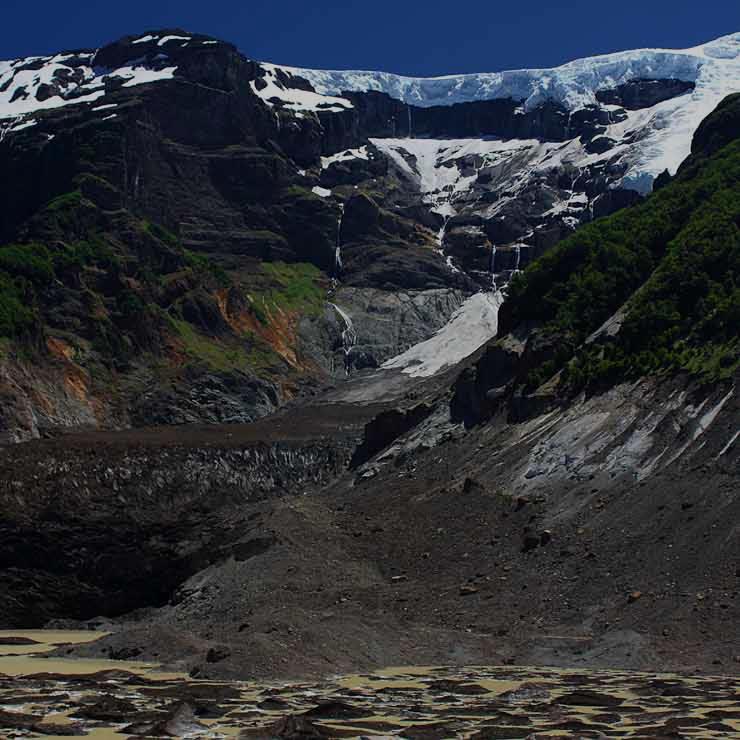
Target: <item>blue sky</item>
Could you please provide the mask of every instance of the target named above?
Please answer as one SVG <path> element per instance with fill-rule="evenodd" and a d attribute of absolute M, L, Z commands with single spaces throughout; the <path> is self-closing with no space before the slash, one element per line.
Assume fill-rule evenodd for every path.
<path fill-rule="evenodd" d="M 610 3 L 582 0 L 560 2 L 479 0 L 388 0 L 325 2 L 306 0 L 177 0 L 122 0 L 111 2 L 40 0 L 2 0 L 0 35 L 0 59 L 84 47 L 96 47 L 121 36 L 151 28 L 178 27 L 210 34 L 233 42 L 249 57 L 292 65 L 325 68 L 379 69 L 407 74 L 429 75 L 555 65 L 581 56 L 646 46 L 685 48 L 740 29 L 740 2 L 736 0 L 622 0 Z"/>

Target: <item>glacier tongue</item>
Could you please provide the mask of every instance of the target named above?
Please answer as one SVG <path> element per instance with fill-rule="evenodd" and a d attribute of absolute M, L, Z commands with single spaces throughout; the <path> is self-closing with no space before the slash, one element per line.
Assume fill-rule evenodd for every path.
<path fill-rule="evenodd" d="M 400 355 L 387 361 L 382 365 L 382 369 L 397 369 L 413 377 L 429 377 L 463 360 L 496 335 L 498 323 L 498 311 L 503 299 L 503 293 L 498 292 L 480 292 L 470 297 L 452 316 L 449 322 L 428 340 L 415 345 Z"/>

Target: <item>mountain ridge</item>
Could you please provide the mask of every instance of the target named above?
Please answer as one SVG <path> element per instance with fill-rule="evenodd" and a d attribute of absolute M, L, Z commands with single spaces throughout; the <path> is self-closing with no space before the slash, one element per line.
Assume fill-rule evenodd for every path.
<path fill-rule="evenodd" d="M 161 423 L 247 421 L 355 372 L 369 372 L 428 339 L 459 311 L 474 319 L 475 292 L 502 289 L 520 270 L 584 224 L 637 201 L 652 187 L 652 173 L 641 180 L 642 158 L 656 140 L 676 158 L 672 130 L 661 126 L 669 112 L 693 104 L 697 84 L 674 79 L 633 81 L 605 89 L 596 104 L 572 112 L 552 100 L 526 110 L 520 99 L 491 99 L 433 107 L 410 106 L 382 92 L 346 92 L 343 98 L 327 99 L 305 79 L 244 57 L 233 45 L 173 28 L 129 36 L 95 50 L 24 59 L 0 65 L 0 164 L 7 175 L 0 189 L 5 206 L 0 214 L 3 359 L 8 403 L 4 410 L 9 440 L 53 433 L 79 424 L 115 427 Z M 703 69 L 720 70 L 719 86 L 736 84 L 732 64 L 702 56 Z M 487 320 L 468 335 L 483 343 L 495 330 L 495 320 Z M 289 105 L 295 95 L 307 104 L 304 110 Z"/>

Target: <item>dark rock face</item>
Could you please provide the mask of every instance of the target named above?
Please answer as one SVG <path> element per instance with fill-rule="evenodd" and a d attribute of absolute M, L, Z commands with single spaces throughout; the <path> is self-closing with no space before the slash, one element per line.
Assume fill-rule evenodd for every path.
<path fill-rule="evenodd" d="M 452 419 L 470 426 L 490 418 L 496 408 L 501 407 L 503 401 L 509 393 L 508 387 L 517 376 L 521 367 L 521 349 L 517 347 L 505 348 L 498 343 L 487 346 L 476 362 L 462 372 L 456 381 L 450 407 Z"/>
<path fill-rule="evenodd" d="M 619 189 L 610 189 L 595 198 L 593 204 L 593 214 L 594 218 L 600 218 L 611 214 L 620 209 L 634 204 L 640 201 L 640 197 L 635 191 Z"/>
<path fill-rule="evenodd" d="M 737 130 L 738 110 L 740 110 L 740 93 L 726 97 L 711 116 L 702 121 L 692 140 L 692 154 L 705 156 L 710 156 L 737 138 Z"/>
<path fill-rule="evenodd" d="M 666 100 L 688 93 L 695 88 L 695 84 L 677 79 L 663 80 L 640 79 L 631 81 L 610 89 L 596 91 L 596 97 L 599 102 L 611 105 L 619 105 L 629 110 L 637 110 L 650 107 Z"/>
<path fill-rule="evenodd" d="M 398 438 L 421 423 L 431 413 L 432 409 L 423 404 L 405 411 L 397 409 L 382 412 L 366 425 L 363 442 L 355 451 L 350 463 L 351 468 L 359 467 L 387 447 Z"/>

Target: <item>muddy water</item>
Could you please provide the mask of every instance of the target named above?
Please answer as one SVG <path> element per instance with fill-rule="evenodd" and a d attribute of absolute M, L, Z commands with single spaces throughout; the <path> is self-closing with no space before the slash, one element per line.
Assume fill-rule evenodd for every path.
<path fill-rule="evenodd" d="M 521 667 L 403 667 L 315 682 L 261 684 L 191 680 L 182 675 L 162 673 L 154 664 L 107 661 L 68 660 L 43 656 L 60 645 L 100 638 L 103 633 L 41 632 L 0 632 L 0 738 L 84 736 L 96 740 L 138 736 L 231 738 L 284 737 L 356 737 L 441 738 L 642 737 L 726 738 L 740 736 L 740 684 L 736 678 L 602 671 L 575 671 Z"/>

